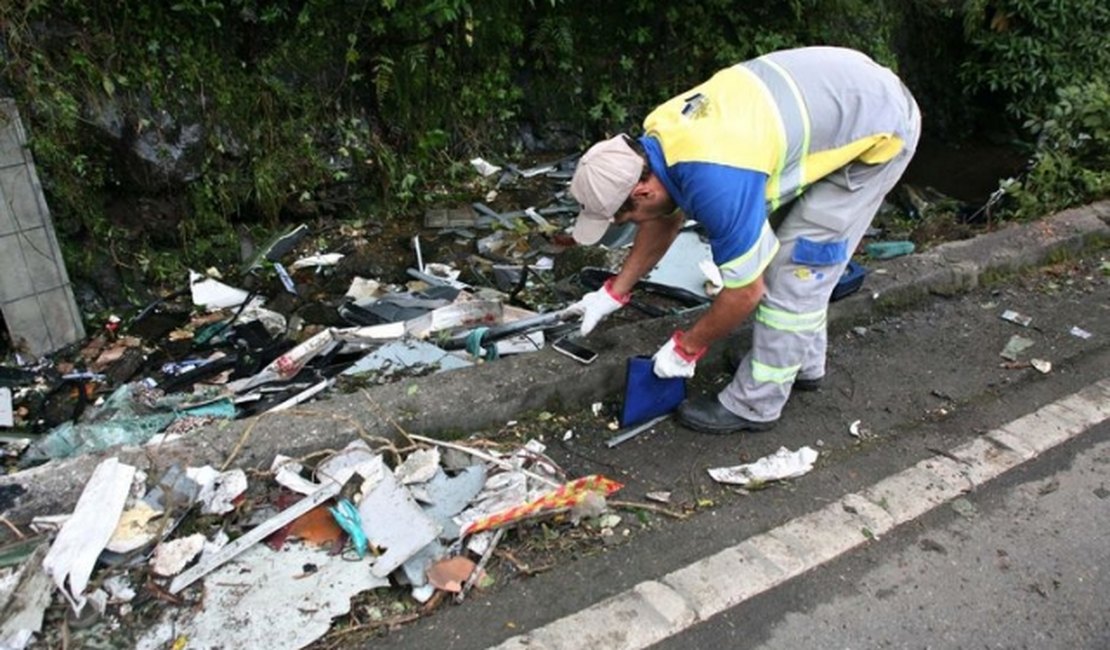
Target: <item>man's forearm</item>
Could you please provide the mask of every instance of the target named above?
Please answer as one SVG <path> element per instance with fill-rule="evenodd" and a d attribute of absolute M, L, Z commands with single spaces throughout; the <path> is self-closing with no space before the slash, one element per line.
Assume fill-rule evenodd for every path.
<path fill-rule="evenodd" d="M 730 334 L 748 317 L 758 304 L 764 292 L 764 284 L 761 275 L 756 281 L 744 287 L 723 290 L 715 299 L 711 307 L 681 339 L 686 352 L 693 354 Z"/>
<path fill-rule="evenodd" d="M 663 218 L 656 219 L 638 224 L 638 228 L 631 252 L 611 285 L 613 291 L 621 295 L 628 294 L 639 280 L 653 268 L 665 254 L 676 237 L 684 221 L 684 217 L 676 213 Z"/>

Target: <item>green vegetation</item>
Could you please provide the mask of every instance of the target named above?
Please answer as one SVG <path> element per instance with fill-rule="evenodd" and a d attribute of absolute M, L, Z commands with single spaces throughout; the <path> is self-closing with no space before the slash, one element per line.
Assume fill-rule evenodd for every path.
<path fill-rule="evenodd" d="M 1099 0 L 968 0 L 963 7 L 964 31 L 971 53 L 959 71 L 967 95 L 985 97 L 1019 125 L 1030 149 L 1030 166 L 1024 177 L 1003 183 L 1013 200 L 1007 207 L 1012 218 L 1028 219 L 1109 194 L 1110 188 L 1110 49 L 1106 45 L 1106 34 L 1110 32 L 1110 6 Z"/>
<path fill-rule="evenodd" d="M 11 0 L 0 5 L 0 85 L 18 100 L 71 270 L 79 277 L 109 257 L 134 280 L 159 281 L 179 276 L 182 263 L 202 267 L 235 261 L 239 230 L 274 230 L 284 222 L 324 215 L 350 219 L 398 219 L 444 197 L 466 196 L 470 156 L 521 155 L 527 139 L 543 139 L 549 147 L 576 148 L 605 133 L 635 129 L 650 107 L 726 65 L 774 49 L 808 44 L 836 44 L 858 48 L 901 72 L 918 95 L 933 135 L 959 138 L 1003 117 L 1030 151 L 1031 169 L 1009 185 L 1008 218 L 1029 218 L 1107 194 L 1108 94 L 1110 7 L 1098 0 L 795 0 L 751 5 L 722 0 L 678 4 L 641 0 L 602 4 L 572 0 L 443 0 L 343 2 L 339 0 L 180 0 L 164 3 L 129 0 Z M 124 153 L 145 148 L 148 160 Z"/>

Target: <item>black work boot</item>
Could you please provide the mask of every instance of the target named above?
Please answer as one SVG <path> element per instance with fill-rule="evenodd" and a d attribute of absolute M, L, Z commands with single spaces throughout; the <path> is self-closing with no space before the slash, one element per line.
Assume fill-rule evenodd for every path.
<path fill-rule="evenodd" d="M 775 425 L 775 421 L 765 422 L 751 421 L 734 414 L 723 406 L 715 395 L 689 398 L 678 407 L 677 414 L 679 422 L 690 429 L 703 433 L 716 434 L 727 434 L 748 431 L 756 432 L 768 430 Z"/>
<path fill-rule="evenodd" d="M 792 390 L 807 391 L 815 391 L 819 390 L 823 382 L 824 377 L 809 379 L 799 378 L 801 377 L 795 379 L 792 385 Z"/>

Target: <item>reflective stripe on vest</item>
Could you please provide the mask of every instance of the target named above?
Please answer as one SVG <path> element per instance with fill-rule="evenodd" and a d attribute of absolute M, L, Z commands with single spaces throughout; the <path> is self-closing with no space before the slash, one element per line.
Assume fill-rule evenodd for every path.
<path fill-rule="evenodd" d="M 811 124 L 800 90 L 786 70 L 766 57 L 762 57 L 739 65 L 754 74 L 767 90 L 778 110 L 784 139 L 784 148 L 780 156 L 778 165 L 768 182 L 769 201 L 772 211 L 778 208 L 784 198 L 791 199 L 800 195 L 804 189 L 805 169 L 805 159 L 809 152 L 811 132 Z"/>
<path fill-rule="evenodd" d="M 764 220 L 760 237 L 752 248 L 743 255 L 720 266 L 723 283 L 725 288 L 734 288 L 746 286 L 756 280 L 772 260 L 780 247 L 779 243 L 768 223 Z"/>

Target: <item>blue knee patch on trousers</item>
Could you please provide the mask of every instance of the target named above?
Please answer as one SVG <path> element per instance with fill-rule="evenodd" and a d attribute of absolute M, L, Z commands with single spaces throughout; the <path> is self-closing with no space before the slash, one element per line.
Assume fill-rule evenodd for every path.
<path fill-rule="evenodd" d="M 848 259 L 847 241 L 817 242 L 800 237 L 795 242 L 791 259 L 795 263 L 812 266 L 829 266 L 841 263 Z"/>

